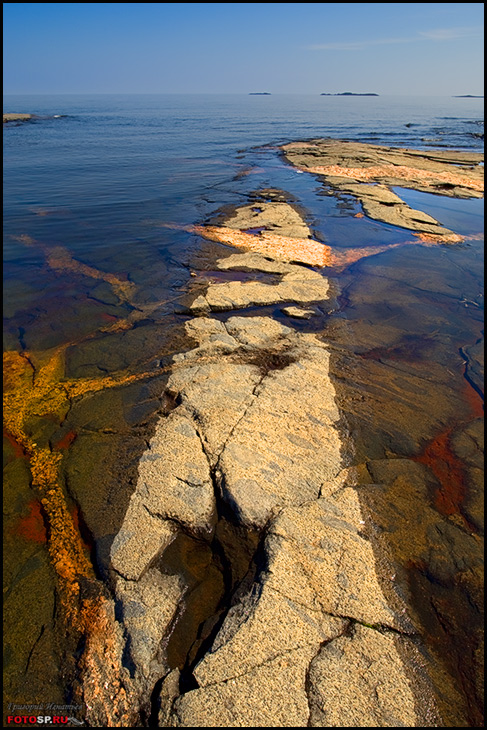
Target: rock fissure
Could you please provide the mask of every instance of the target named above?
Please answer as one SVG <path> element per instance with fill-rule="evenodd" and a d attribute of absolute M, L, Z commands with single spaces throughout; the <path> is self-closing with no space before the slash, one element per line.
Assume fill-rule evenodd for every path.
<path fill-rule="evenodd" d="M 253 389 L 250 395 L 251 400 L 245 408 L 240 418 L 236 421 L 224 442 L 218 455 L 218 459 L 214 471 L 215 475 L 219 471 L 221 458 L 227 444 L 231 439 L 235 431 L 238 427 L 240 423 L 244 420 L 253 404 L 258 396 L 258 391 L 264 380 L 267 375 L 262 375 L 262 376 Z"/>
<path fill-rule="evenodd" d="M 241 679 L 249 675 L 252 675 L 256 672 L 264 667 L 274 664 L 277 660 L 289 657 L 295 655 L 297 651 L 305 647 L 306 649 L 308 645 L 298 646 L 291 649 L 284 650 L 266 658 L 266 660 L 259 664 L 255 664 L 248 668 L 245 672 L 239 673 L 237 672 L 219 681 L 209 682 L 204 685 L 205 688 L 210 688 L 219 685 L 226 685 L 230 682 Z"/>
<path fill-rule="evenodd" d="M 309 663 L 306 673 L 305 682 L 305 690 L 308 703 L 309 715 L 306 727 L 312 727 L 311 720 L 313 712 L 312 693 L 312 684 L 310 678 L 310 674 L 313 663 L 323 649 L 332 642 L 344 635 L 349 634 L 350 630 L 350 627 L 347 623 L 344 627 L 341 633 L 336 636 L 326 640 L 321 643 L 318 650 Z"/>

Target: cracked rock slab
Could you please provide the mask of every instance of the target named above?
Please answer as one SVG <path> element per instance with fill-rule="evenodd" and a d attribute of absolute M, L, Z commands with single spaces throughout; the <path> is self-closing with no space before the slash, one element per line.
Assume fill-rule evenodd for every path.
<path fill-rule="evenodd" d="M 318 497 L 323 484 L 331 482 L 341 469 L 340 440 L 336 427 L 339 417 L 334 388 L 329 376 L 329 353 L 326 345 L 313 335 L 299 333 L 267 317 L 232 317 L 224 324 L 208 318 L 196 319 L 186 325 L 188 332 L 200 345 L 177 360 L 178 366 L 169 380 L 168 388 L 181 402 L 174 414 L 180 413 L 200 424 L 206 452 L 212 466 L 216 466 L 216 475 L 225 500 L 241 523 L 249 527 L 262 527 L 273 513 L 286 505 L 295 504 Z"/>
<path fill-rule="evenodd" d="M 209 533 L 215 521 L 215 500 L 213 486 L 208 461 L 202 446 L 201 439 L 192 420 L 178 411 L 173 411 L 163 422 L 150 441 L 149 448 L 143 455 L 139 463 L 139 476 L 138 491 L 142 497 L 144 505 L 149 512 L 166 519 L 172 519 L 182 524 L 194 533 Z"/>
<path fill-rule="evenodd" d="M 164 595 L 165 575 L 153 581 L 154 559 L 182 524 L 187 531 L 211 530 L 216 498 L 225 500 L 234 520 L 247 528 L 267 530 L 258 559 L 259 572 L 248 594 L 236 597 L 210 647 L 193 670 L 199 688 L 184 694 L 174 701 L 174 686 L 168 694 L 164 714 L 169 726 L 307 727 L 311 707 L 309 672 L 324 649 L 341 641 L 356 621 L 403 630 L 402 618 L 386 604 L 376 573 L 372 546 L 363 533 L 363 521 L 356 491 L 348 485 L 354 471 L 343 470 L 335 391 L 329 373 L 329 350 L 315 335 L 300 333 L 267 317 L 230 317 L 225 323 L 206 317 L 186 322 L 186 331 L 196 341 L 193 349 L 174 358 L 174 368 L 167 385 L 175 408 L 161 420 L 140 465 L 138 483 L 121 530 L 111 551 L 115 569 L 134 583 L 129 586 L 118 580 L 125 627 L 139 673 L 146 676 L 161 660 L 159 652 L 172 615 L 176 617 L 179 583 L 170 583 Z M 393 717 L 393 704 L 402 693 L 409 698 L 407 681 L 397 668 L 394 680 L 401 684 L 392 695 L 386 685 L 381 701 L 381 717 Z M 313 688 L 317 708 L 323 690 L 317 668 Z M 352 651 L 348 662 L 352 673 L 357 662 Z"/>
<path fill-rule="evenodd" d="M 382 591 L 376 571 L 376 562 L 371 543 L 363 534 L 363 519 L 356 490 L 351 487 L 346 487 L 326 498 L 321 498 L 298 507 L 285 509 L 270 526 L 266 544 L 268 559 L 268 585 L 295 599 L 298 595 L 303 604 L 333 615 L 346 617 L 372 625 L 382 625 L 401 630 L 409 628 L 403 615 L 389 606 Z"/>
<path fill-rule="evenodd" d="M 309 651 L 297 650 L 282 655 L 244 675 L 216 685 L 212 685 L 192 691 L 182 696 L 175 702 L 171 726 L 182 727 L 307 727 L 309 710 L 306 692 L 306 674 L 310 659 Z"/>
<path fill-rule="evenodd" d="M 113 568 L 124 577 L 131 580 L 138 580 L 157 555 L 161 553 L 173 538 L 176 531 L 175 523 L 182 524 L 195 534 L 209 534 L 215 522 L 215 499 L 209 464 L 194 424 L 182 414 L 173 412 L 161 422 L 139 464 L 139 474 L 136 489 L 132 496 L 122 525 L 114 540 L 111 550 L 111 563 Z"/>
<path fill-rule="evenodd" d="M 397 644 L 405 639 L 390 632 L 362 626 L 357 620 L 396 623 L 392 612 L 387 606 L 375 573 L 374 559 L 370 545 L 360 534 L 362 520 L 356 490 L 346 486 L 327 499 L 319 498 L 299 507 L 285 509 L 270 525 L 264 545 L 265 567 L 252 591 L 231 608 L 211 648 L 193 671 L 200 688 L 181 696 L 175 703 L 172 724 L 176 726 L 284 726 L 288 727 L 319 726 L 416 726 L 418 722 L 414 696 Z M 357 601 L 348 599 L 355 590 Z"/>
<path fill-rule="evenodd" d="M 281 274 L 281 281 L 276 284 L 270 284 L 254 281 L 247 282 L 237 281 L 209 284 L 204 295 L 198 295 L 191 304 L 189 310 L 195 313 L 214 311 L 226 311 L 234 309 L 241 309 L 257 305 L 265 305 L 288 302 L 303 303 L 310 303 L 327 299 L 329 294 L 329 287 L 328 280 L 319 273 L 302 266 L 274 262 L 270 264 L 266 258 L 257 254 L 241 254 L 243 261 L 239 263 L 239 254 L 230 257 L 232 261 L 221 260 L 218 265 L 223 269 L 249 269 Z"/>
<path fill-rule="evenodd" d="M 142 498 L 136 491 L 132 496 L 122 525 L 112 544 L 111 551 L 111 565 L 120 575 L 129 580 L 138 580 L 157 555 L 163 551 L 175 536 L 176 528 L 174 524 L 150 514 L 145 507 Z"/>
<path fill-rule="evenodd" d="M 242 230 L 249 229 L 264 228 L 270 232 L 276 232 L 283 236 L 299 238 L 306 238 L 311 236 L 311 231 L 299 214 L 290 204 L 283 202 L 259 202 L 250 205 L 242 206 L 236 209 L 233 215 L 225 220 L 225 225 L 231 228 Z"/>
<path fill-rule="evenodd" d="M 260 373 L 251 365 L 224 362 L 222 357 L 218 361 L 179 371 L 169 378 L 168 387 L 169 391 L 178 393 L 182 401 L 180 412 L 185 413 L 197 422 L 201 432 L 207 457 L 212 467 L 216 465 L 218 458 L 229 435 L 252 401 L 254 389 L 261 379 Z"/>
<path fill-rule="evenodd" d="M 258 667 L 273 661 L 277 656 L 300 650 L 303 656 L 314 656 L 322 643 L 342 633 L 347 622 L 341 619 L 326 615 L 319 611 L 313 611 L 273 589 L 265 582 L 230 610 L 211 650 L 196 667 L 194 675 L 200 687 L 223 682 L 252 672 Z"/>
<path fill-rule="evenodd" d="M 351 635 L 340 637 L 324 646 L 311 664 L 309 675 L 310 727 L 418 727 L 418 717 L 415 707 L 415 699 L 396 645 L 397 638 L 390 634 L 382 634 L 368 627 L 356 625 Z"/>
<path fill-rule="evenodd" d="M 302 335 L 308 345 L 306 359 L 291 364 L 284 369 L 271 371 L 259 387 L 256 397 L 228 440 L 219 460 L 220 479 L 223 491 L 223 496 L 245 526 L 262 528 L 275 511 L 286 505 L 299 504 L 306 500 L 317 498 L 324 483 L 332 480 L 341 469 L 340 441 L 336 426 L 339 416 L 334 397 L 334 390 L 328 374 L 329 353 L 313 336 Z"/>
<path fill-rule="evenodd" d="M 272 274 L 279 274 L 283 275 L 291 272 L 295 267 L 295 265 L 272 259 L 256 252 L 247 252 L 245 253 L 237 253 L 218 260 L 216 265 L 219 270 L 226 271 L 230 270 L 243 271 L 254 271 Z"/>
<path fill-rule="evenodd" d="M 124 625 L 130 636 L 129 650 L 132 661 L 145 680 L 149 680 L 154 674 L 159 675 L 162 671 L 158 656 L 161 638 L 166 633 L 184 594 L 185 588 L 179 576 L 162 574 L 156 569 L 150 569 L 137 581 L 127 581 L 118 576 L 115 589 L 117 599 L 120 603 Z"/>

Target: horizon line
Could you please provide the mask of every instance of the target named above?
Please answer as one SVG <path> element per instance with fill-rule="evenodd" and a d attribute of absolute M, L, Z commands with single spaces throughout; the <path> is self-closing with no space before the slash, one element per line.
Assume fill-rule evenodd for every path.
<path fill-rule="evenodd" d="M 209 95 L 237 95 L 282 96 L 286 95 L 307 96 L 355 96 L 372 95 L 377 97 L 384 96 L 404 97 L 415 96 L 423 96 L 446 97 L 456 98 L 463 97 L 472 97 L 483 98 L 484 94 L 465 93 L 461 94 L 434 94 L 427 92 L 423 92 L 400 94 L 373 92 L 301 92 L 297 91 L 277 92 L 250 92 L 242 91 L 238 92 L 216 91 L 201 92 L 189 91 L 178 92 L 174 91 L 133 92 L 129 91 L 117 92 L 95 91 L 70 92 L 66 91 L 46 92 L 34 92 L 30 91 L 26 92 L 3 92 L 3 96 L 81 96 L 94 95 L 107 96 L 111 95 L 126 96 L 190 95 L 200 96 Z"/>

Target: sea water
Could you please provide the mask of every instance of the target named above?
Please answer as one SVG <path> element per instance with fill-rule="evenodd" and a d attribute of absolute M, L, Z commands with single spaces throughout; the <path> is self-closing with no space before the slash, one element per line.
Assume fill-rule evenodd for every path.
<path fill-rule="evenodd" d="M 326 137 L 420 149 L 482 150 L 483 120 L 481 99 L 451 98 L 204 95 L 95 95 L 91 96 L 13 96 L 4 98 L 4 111 L 36 114 L 34 121 L 4 125 L 4 351 L 46 363 L 62 350 L 65 380 L 80 383 L 113 376 L 149 374 L 147 379 L 73 400 L 61 414 L 30 414 L 30 435 L 62 455 L 63 490 L 100 580 L 105 580 L 110 542 L 120 525 L 137 475 L 137 464 L 159 412 L 167 367 L 174 353 L 190 346 L 183 336 L 185 315 L 180 305 L 191 286 L 191 273 L 212 266 L 212 247 L 188 229 L 227 207 L 247 203 L 250 192 L 269 187 L 285 190 L 300 205 L 315 235 L 338 250 L 406 242 L 412 235 L 405 230 L 356 216 L 361 207 L 351 199 L 326 195 L 317 177 L 292 170 L 277 148 L 288 141 Z M 333 296 L 313 324 L 296 322 L 294 327 L 317 329 L 337 350 L 333 360 L 340 403 L 352 441 L 349 458 L 354 464 L 392 457 L 414 459 L 425 465 L 436 447 L 436 461 L 468 472 L 473 458 L 464 448 L 464 460 L 438 451 L 441 436 L 477 418 L 479 382 L 467 355 L 482 337 L 483 208 L 480 200 L 458 200 L 401 189 L 397 191 L 411 206 L 427 212 L 468 240 L 460 246 L 399 246 L 331 273 Z M 56 610 L 55 582 L 46 547 L 48 536 L 41 509 L 31 489 L 28 465 L 15 441 L 6 434 L 6 685 L 8 701 L 62 701 L 69 694 L 70 682 L 59 673 L 65 648 Z M 468 593 L 457 590 L 452 569 L 444 574 L 444 585 L 434 587 L 419 556 L 403 556 L 396 547 L 397 562 L 413 566 L 408 589 L 428 632 L 436 637 L 440 623 L 426 607 L 434 596 L 452 625 L 431 647 L 436 656 L 453 656 L 447 671 L 460 677 L 467 715 L 476 718 L 472 685 L 475 668 L 464 656 L 476 650 L 452 619 L 470 609 L 472 626 L 478 619 Z M 448 544 L 453 559 L 476 561 L 476 554 L 455 535 Z M 460 530 L 479 531 L 459 503 Z M 264 313 L 286 321 L 277 306 L 245 313 Z M 115 326 L 135 313 L 137 317 L 129 329 Z M 130 286 L 130 296 L 119 295 L 124 282 Z M 435 488 L 424 500 L 435 503 Z"/>

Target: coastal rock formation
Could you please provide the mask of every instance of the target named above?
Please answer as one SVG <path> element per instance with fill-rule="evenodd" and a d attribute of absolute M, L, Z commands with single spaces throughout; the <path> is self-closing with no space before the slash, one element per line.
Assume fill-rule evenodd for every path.
<path fill-rule="evenodd" d="M 222 321 L 207 315 L 212 310 L 243 308 L 251 303 L 323 301 L 328 295 L 328 282 L 319 272 L 253 251 L 233 254 L 216 262 L 216 270 L 278 277 L 278 282 L 208 281 L 205 293 L 196 295 L 188 310 L 200 315 L 184 323 L 194 348 L 174 356 L 165 396 L 174 407 L 162 417 L 139 465 L 139 478 L 123 523 L 111 549 L 114 586 L 134 681 L 148 713 L 149 696 L 155 697 L 160 726 L 193 727 L 269 726 L 298 727 L 343 724 L 343 718 L 362 725 L 361 706 L 368 724 L 380 726 L 432 726 L 433 703 L 422 679 L 411 684 L 411 667 L 403 662 L 406 653 L 422 665 L 410 635 L 414 630 L 398 593 L 385 597 L 376 564 L 374 525 L 362 515 L 354 471 L 343 468 L 338 408 L 330 375 L 330 348 L 314 334 L 299 332 L 266 316 L 234 316 Z M 166 556 L 182 535 L 218 556 L 225 588 L 186 639 L 187 657 L 174 658 L 174 637 L 192 598 L 187 577 L 166 571 Z M 265 207 L 270 218 L 286 226 L 295 213 L 281 202 Z M 228 220 L 234 225 L 246 226 L 248 215 L 263 214 L 247 206 Z M 302 240 L 304 223 L 293 220 L 290 240 Z M 247 558 L 239 556 L 238 540 L 247 544 Z M 289 316 L 302 316 L 304 310 L 288 307 Z M 416 710 L 419 685 L 423 710 Z M 200 592 L 207 590 L 200 578 Z"/>
<path fill-rule="evenodd" d="M 392 191 L 390 187 L 405 187 L 420 191 L 461 198 L 481 198 L 483 191 L 483 155 L 476 153 L 441 151 L 423 151 L 393 148 L 338 140 L 323 139 L 286 144 L 282 148 L 285 158 L 299 170 L 318 174 L 334 189 L 353 196 L 360 201 L 366 214 L 374 219 L 415 231 L 426 240 L 449 242 L 456 242 L 462 239 L 430 216 L 411 208 Z"/>
<path fill-rule="evenodd" d="M 211 481 L 216 512 L 226 511 L 237 525 L 257 529 L 264 535 L 256 578 L 240 596 L 238 592 L 211 646 L 192 671 L 199 688 L 176 697 L 164 685 L 160 695 L 173 705 L 160 708 L 170 725 L 181 726 L 303 726 L 324 712 L 339 713 L 340 697 L 323 699 L 333 657 L 340 657 L 340 665 L 351 681 L 361 682 L 363 662 L 388 645 L 363 692 L 371 694 L 381 686 L 381 701 L 373 710 L 380 726 L 387 726 L 394 715 L 397 725 L 411 725 L 416 705 L 393 637 L 400 633 L 405 641 L 411 628 L 398 598 L 395 608 L 386 602 L 376 574 L 374 552 L 366 533 L 356 490 L 349 485 L 354 475 L 342 469 L 337 407 L 328 373 L 328 347 L 312 334 L 300 334 L 266 317 L 232 317 L 225 323 L 202 317 L 186 323 L 188 334 L 198 342 L 196 348 L 178 356 L 166 389 L 178 406 L 161 421 L 140 468 L 139 480 L 125 520 L 111 553 L 118 574 L 116 583 L 136 677 L 148 687 L 156 676 L 170 675 L 163 640 L 185 591 L 178 578 L 161 574 L 157 563 L 176 525 L 201 537 L 201 526 L 211 531 L 211 500 L 192 498 L 193 492 Z M 133 542 L 131 551 L 124 552 L 143 516 L 147 511 L 153 520 L 143 522 L 143 546 Z M 170 484 L 179 479 L 184 498 Z M 329 647 L 342 636 L 335 653 Z M 192 465 L 183 454 L 195 453 Z M 144 552 L 144 544 L 155 546 Z"/>
<path fill-rule="evenodd" d="M 226 215 L 222 225 L 219 217 L 215 218 L 219 225 L 192 226 L 191 231 L 207 239 L 260 254 L 274 262 L 296 263 L 314 267 L 322 267 L 329 264 L 330 248 L 314 238 L 311 230 L 302 217 L 298 209 L 287 200 L 287 196 L 282 191 L 271 189 L 264 189 L 258 193 L 253 193 L 254 203 L 235 208 L 230 215 Z M 276 273 L 287 273 L 280 268 Z"/>
<path fill-rule="evenodd" d="M 275 201 L 269 202 L 257 202 L 253 204 L 237 208 L 231 216 L 226 219 L 225 225 L 230 228 L 246 231 L 247 229 L 254 230 L 262 228 L 270 232 L 276 232 L 282 236 L 298 238 L 311 238 L 311 231 L 295 208 L 287 202 L 279 202 Z"/>
<path fill-rule="evenodd" d="M 281 235 L 276 232 L 269 232 L 265 230 L 255 233 L 231 228 L 227 226 L 208 226 L 193 226 L 190 230 L 206 239 L 219 242 L 227 245 L 259 253 L 266 257 L 278 261 L 304 264 L 310 266 L 322 267 L 328 265 L 330 260 L 330 247 L 310 238 L 302 238 Z"/>
<path fill-rule="evenodd" d="M 293 265 L 271 260 L 257 253 L 248 253 L 235 255 L 216 261 L 216 268 L 223 271 L 257 271 L 281 276 L 278 283 L 271 284 L 254 281 L 235 281 L 211 284 L 205 293 L 197 297 L 190 306 L 190 311 L 195 312 L 221 311 L 244 308 L 255 305 L 264 305 L 289 302 L 304 304 L 326 299 L 328 294 L 328 282 L 320 273 L 301 266 Z"/>

